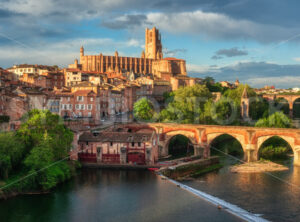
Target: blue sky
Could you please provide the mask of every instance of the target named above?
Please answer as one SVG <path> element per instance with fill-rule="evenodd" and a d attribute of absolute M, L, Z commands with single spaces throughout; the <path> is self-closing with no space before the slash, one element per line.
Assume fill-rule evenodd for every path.
<path fill-rule="evenodd" d="M 199 77 L 212 76 L 217 80 L 225 80 L 234 81 L 237 77 L 241 82 L 248 83 L 256 88 L 267 84 L 282 88 L 300 87 L 300 15 L 297 11 L 300 7 L 300 2 L 295 0 L 221 0 L 151 0 L 83 0 L 0 0 L 0 66 L 5 68 L 22 63 L 58 65 L 62 67 L 66 66 L 79 56 L 79 47 L 84 44 L 86 54 L 113 54 L 116 49 L 120 55 L 135 56 L 140 56 L 144 46 L 144 31 L 146 27 L 157 26 L 161 31 L 165 57 L 173 56 L 187 60 L 188 75 Z"/>

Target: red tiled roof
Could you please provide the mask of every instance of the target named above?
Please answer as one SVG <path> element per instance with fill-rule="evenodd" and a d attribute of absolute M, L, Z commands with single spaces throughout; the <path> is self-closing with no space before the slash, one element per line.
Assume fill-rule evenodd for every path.
<path fill-rule="evenodd" d="M 163 60 L 174 60 L 185 61 L 183 59 L 179 59 L 174 57 L 165 57 L 167 58 L 163 58 Z"/>
<path fill-rule="evenodd" d="M 80 95 L 88 95 L 90 93 L 94 93 L 94 94 L 96 93 L 92 90 L 78 90 L 73 93 L 77 95 L 79 94 Z"/>
<path fill-rule="evenodd" d="M 66 71 L 73 72 L 81 72 L 81 70 L 73 68 L 67 68 Z"/>
<path fill-rule="evenodd" d="M 124 142 L 122 143 L 129 142 L 145 142 L 150 141 L 150 140 L 152 137 L 152 133 L 138 133 L 118 132 L 102 132 L 98 134 L 95 134 L 87 132 L 85 133 L 84 133 L 80 136 L 79 141 L 84 142 L 88 141 L 89 142 Z"/>

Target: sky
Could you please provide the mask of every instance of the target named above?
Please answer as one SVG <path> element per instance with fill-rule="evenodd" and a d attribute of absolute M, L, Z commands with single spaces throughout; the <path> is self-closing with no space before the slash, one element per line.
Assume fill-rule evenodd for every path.
<path fill-rule="evenodd" d="M 80 45 L 84 46 L 86 54 L 105 54 L 112 55 L 117 50 L 121 56 L 140 56 L 144 46 L 145 28 L 157 27 L 162 35 L 164 57 L 174 57 L 186 59 L 188 75 L 195 77 L 213 76 L 218 82 L 224 80 L 233 82 L 237 79 L 243 83 L 247 83 L 254 87 L 261 87 L 265 85 L 274 85 L 278 88 L 300 87 L 300 1 L 296 0 L 162 0 L 45 0 L 0 0 L 0 67 L 7 68 L 15 64 L 29 63 L 34 64 L 57 65 L 61 67 L 65 67 L 79 57 Z"/>

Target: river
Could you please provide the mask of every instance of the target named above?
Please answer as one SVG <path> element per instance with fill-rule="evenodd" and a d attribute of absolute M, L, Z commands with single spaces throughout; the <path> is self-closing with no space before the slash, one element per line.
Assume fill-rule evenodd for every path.
<path fill-rule="evenodd" d="M 109 170 L 83 169 L 75 178 L 61 185 L 50 194 L 21 196 L 0 202 L 0 222 L 14 221 L 16 222 L 51 221 L 60 222 L 109 221 L 128 221 L 132 222 L 149 221 L 173 222 L 180 221 L 240 221 L 242 220 L 230 214 L 223 210 L 219 210 L 214 206 L 202 199 L 180 188 L 166 180 L 162 180 L 160 177 L 149 171 L 131 171 Z"/>
<path fill-rule="evenodd" d="M 217 207 L 161 178 L 150 171 L 130 171 L 112 170 L 82 169 L 75 178 L 61 185 L 50 194 L 38 195 L 19 196 L 5 201 L 0 201 L 0 222 L 13 221 L 46 221 L 53 221 L 57 222 L 64 221 L 132 221 L 160 221 L 165 222 L 170 221 L 240 221 L 242 220 L 222 210 L 218 210 Z M 183 183 L 193 188 L 200 190 L 236 205 L 254 214 L 261 214 L 263 218 L 273 221 L 300 221 L 300 168 L 292 166 L 292 160 L 284 162 L 291 167 L 289 171 L 272 173 L 273 177 L 266 173 L 237 174 L 229 172 L 229 166 L 235 162 L 227 158 L 221 160 L 226 166 L 217 171 L 206 174 L 192 181 L 187 181 Z M 299 187 L 293 187 L 287 183 L 295 184 Z"/>
<path fill-rule="evenodd" d="M 239 174 L 230 172 L 228 167 L 236 162 L 227 158 L 222 160 L 222 161 L 226 166 L 217 171 L 206 174 L 192 181 L 184 182 L 184 184 L 207 193 L 215 196 L 255 214 L 261 214 L 263 218 L 273 221 L 283 222 L 284 221 L 300 221 L 300 167 L 293 166 L 291 159 L 284 162 L 285 165 L 289 166 L 289 170 L 287 171 L 267 173 L 243 173 Z"/>

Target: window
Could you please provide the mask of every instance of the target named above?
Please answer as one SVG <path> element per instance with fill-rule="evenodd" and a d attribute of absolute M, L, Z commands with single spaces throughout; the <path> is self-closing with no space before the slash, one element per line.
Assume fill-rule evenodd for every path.
<path fill-rule="evenodd" d="M 77 101 L 83 101 L 83 96 L 77 96 Z"/>
<path fill-rule="evenodd" d="M 134 147 L 134 142 L 131 143 L 132 147 Z"/>
<path fill-rule="evenodd" d="M 88 112 L 88 117 L 92 117 L 92 116 L 91 112 Z"/>
<path fill-rule="evenodd" d="M 92 110 L 92 104 L 88 104 L 87 107 L 88 110 Z"/>
<path fill-rule="evenodd" d="M 138 147 L 142 146 L 141 145 L 141 142 L 138 142 Z"/>
<path fill-rule="evenodd" d="M 91 97 L 90 99 L 91 103 L 93 101 L 93 97 Z"/>
<path fill-rule="evenodd" d="M 110 142 L 110 146 L 113 146 L 113 142 Z"/>
<path fill-rule="evenodd" d="M 79 104 L 76 104 L 75 108 L 77 109 L 75 110 L 79 110 L 80 108 Z"/>
<path fill-rule="evenodd" d="M 70 97 L 67 97 L 67 100 L 70 101 Z"/>
<path fill-rule="evenodd" d="M 83 104 L 81 104 L 81 110 L 85 110 L 85 105 Z"/>
<path fill-rule="evenodd" d="M 69 110 L 72 110 L 72 104 L 69 104 Z"/>

